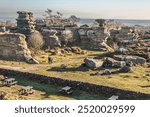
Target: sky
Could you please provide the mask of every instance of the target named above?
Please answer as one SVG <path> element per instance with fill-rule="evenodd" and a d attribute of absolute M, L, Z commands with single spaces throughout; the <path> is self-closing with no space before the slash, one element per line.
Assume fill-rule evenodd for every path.
<path fill-rule="evenodd" d="M 75 15 L 81 18 L 97 18 L 116 19 L 150 19 L 150 0 L 0 0 L 0 17 L 17 17 L 16 11 L 32 11 L 35 15 L 39 17 L 43 15 L 45 10 L 48 8 L 52 10 L 55 12 L 59 11 L 59 12 L 63 13 L 63 15 L 67 17 L 70 15 Z"/>

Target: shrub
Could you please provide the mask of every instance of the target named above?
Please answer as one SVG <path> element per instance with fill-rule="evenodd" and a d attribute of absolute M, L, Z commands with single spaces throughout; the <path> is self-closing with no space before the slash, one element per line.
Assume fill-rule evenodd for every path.
<path fill-rule="evenodd" d="M 37 31 L 35 32 L 34 32 L 30 35 L 29 42 L 31 47 L 35 49 L 39 50 L 43 47 L 44 43 L 43 36 Z"/>

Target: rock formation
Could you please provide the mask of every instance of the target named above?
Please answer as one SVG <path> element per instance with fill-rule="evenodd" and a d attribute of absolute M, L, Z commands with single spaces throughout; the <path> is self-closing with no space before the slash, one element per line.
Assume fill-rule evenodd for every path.
<path fill-rule="evenodd" d="M 99 68 L 102 64 L 103 63 L 99 61 L 94 59 L 89 58 L 85 58 L 84 61 L 85 65 L 89 68 L 91 69 L 95 69 Z"/>
<path fill-rule="evenodd" d="M 33 18 L 33 13 L 31 12 L 19 11 L 17 12 L 19 16 L 18 17 L 16 20 L 17 20 L 17 32 L 23 34 L 27 36 L 31 34 L 31 32 L 34 32 L 35 28 L 35 24 Z"/>
<path fill-rule="evenodd" d="M 27 46 L 27 44 L 25 40 L 25 36 L 23 34 L 15 33 L 0 33 L 0 56 L 2 59 L 13 60 L 22 60 L 20 61 L 24 60 L 23 61 L 27 59 L 25 58 L 32 58 L 31 53 Z"/>
<path fill-rule="evenodd" d="M 45 42 L 44 48 L 49 48 L 60 47 L 61 45 L 61 43 L 58 36 L 56 35 L 57 33 L 57 31 L 55 30 L 43 29 L 42 32 L 43 38 Z"/>
<path fill-rule="evenodd" d="M 98 19 L 96 20 L 99 25 L 97 26 L 99 27 L 80 27 L 80 29 L 78 30 L 80 37 L 81 44 L 80 44 L 83 48 L 90 49 L 99 49 L 103 47 L 102 43 L 105 42 L 106 42 L 107 38 L 109 37 L 109 33 L 107 29 L 106 20 L 100 19 Z"/>
<path fill-rule="evenodd" d="M 111 44 L 115 42 L 116 43 L 120 45 L 122 45 L 132 43 L 136 40 L 138 39 L 138 35 L 135 29 L 134 29 L 130 27 L 124 26 L 126 27 L 123 27 L 119 30 L 111 30 L 110 33 L 110 37 L 109 44 Z"/>

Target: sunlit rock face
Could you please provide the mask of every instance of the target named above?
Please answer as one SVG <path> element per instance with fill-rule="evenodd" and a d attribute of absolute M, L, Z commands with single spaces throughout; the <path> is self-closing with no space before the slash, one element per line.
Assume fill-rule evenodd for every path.
<path fill-rule="evenodd" d="M 109 35 L 106 30 L 105 28 L 97 28 L 87 31 L 87 37 L 90 39 L 91 43 L 91 47 L 94 49 L 98 48 L 96 49 L 101 48 L 101 44 L 102 42 L 106 42 L 107 39 Z"/>
<path fill-rule="evenodd" d="M 101 43 L 106 41 L 109 36 L 109 33 L 108 33 L 106 28 L 100 27 L 93 27 L 95 28 L 91 27 L 93 28 L 82 28 L 78 30 L 80 31 L 78 31 L 80 36 L 81 46 L 82 44 L 83 48 L 92 49 L 100 49 L 102 47 L 101 44 Z"/>
<path fill-rule="evenodd" d="M 61 46 L 61 43 L 58 36 L 56 34 L 59 32 L 56 30 L 43 29 L 42 31 L 42 35 L 45 42 L 44 48 L 52 48 L 56 47 Z"/>
<path fill-rule="evenodd" d="M 114 40 L 120 42 L 126 40 L 130 41 L 138 38 L 138 35 L 135 29 L 133 29 L 130 27 L 122 27 L 120 30 L 116 31 L 116 32 L 112 30 L 111 35 L 114 35 L 112 37 L 116 39 Z"/>
<path fill-rule="evenodd" d="M 0 33 L 0 57 L 1 59 L 14 60 L 19 60 L 23 61 L 27 58 L 32 58 L 31 55 L 31 53 L 27 46 L 27 44 L 25 40 L 25 36 L 23 34 L 15 33 Z"/>
<path fill-rule="evenodd" d="M 109 36 L 109 32 L 106 24 L 106 20 L 102 19 L 98 19 L 94 21 L 98 22 L 97 23 L 97 25 L 95 26 L 87 26 L 85 25 L 80 27 L 80 30 L 79 28 L 78 32 L 80 36 L 80 45 L 83 47 L 81 48 L 89 49 L 98 50 L 102 47 L 101 43 L 103 42 L 107 42 L 106 41 Z"/>
<path fill-rule="evenodd" d="M 120 27 L 122 28 L 118 30 L 114 29 L 110 30 L 110 35 L 107 41 L 107 44 L 115 49 L 119 48 L 120 46 L 124 46 L 129 44 L 133 44 L 136 40 L 137 42 L 137 40 L 139 36 L 136 30 L 130 27 L 124 26 L 126 27 Z"/>

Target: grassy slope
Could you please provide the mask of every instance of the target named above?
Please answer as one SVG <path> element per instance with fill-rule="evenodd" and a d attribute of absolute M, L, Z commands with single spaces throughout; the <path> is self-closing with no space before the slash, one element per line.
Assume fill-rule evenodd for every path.
<path fill-rule="evenodd" d="M 28 71 L 32 72 L 49 76 L 65 78 L 66 79 L 76 80 L 81 81 L 108 86 L 124 89 L 142 92 L 150 94 L 150 83 L 148 80 L 150 76 L 150 69 L 139 66 L 134 67 L 134 72 L 132 73 L 125 73 L 115 74 L 111 76 L 91 76 L 89 75 L 98 72 L 90 70 L 86 71 L 82 69 L 78 69 L 82 62 L 83 64 L 83 59 L 85 56 L 89 56 L 93 57 L 102 54 L 99 52 L 88 52 L 88 54 L 86 55 L 78 55 L 58 56 L 53 56 L 54 60 L 54 63 L 50 65 L 47 64 L 47 57 L 48 53 L 46 54 L 41 55 L 40 57 L 38 56 L 35 58 L 41 62 L 41 64 L 37 65 L 29 65 L 23 62 L 20 63 L 7 61 L 0 61 L 0 64 L 6 65 L 17 66 L 22 67 L 22 69 Z M 62 64 L 68 64 L 68 67 L 65 69 L 61 69 L 60 66 Z M 114 72 L 116 69 L 114 70 L 113 68 Z"/>

